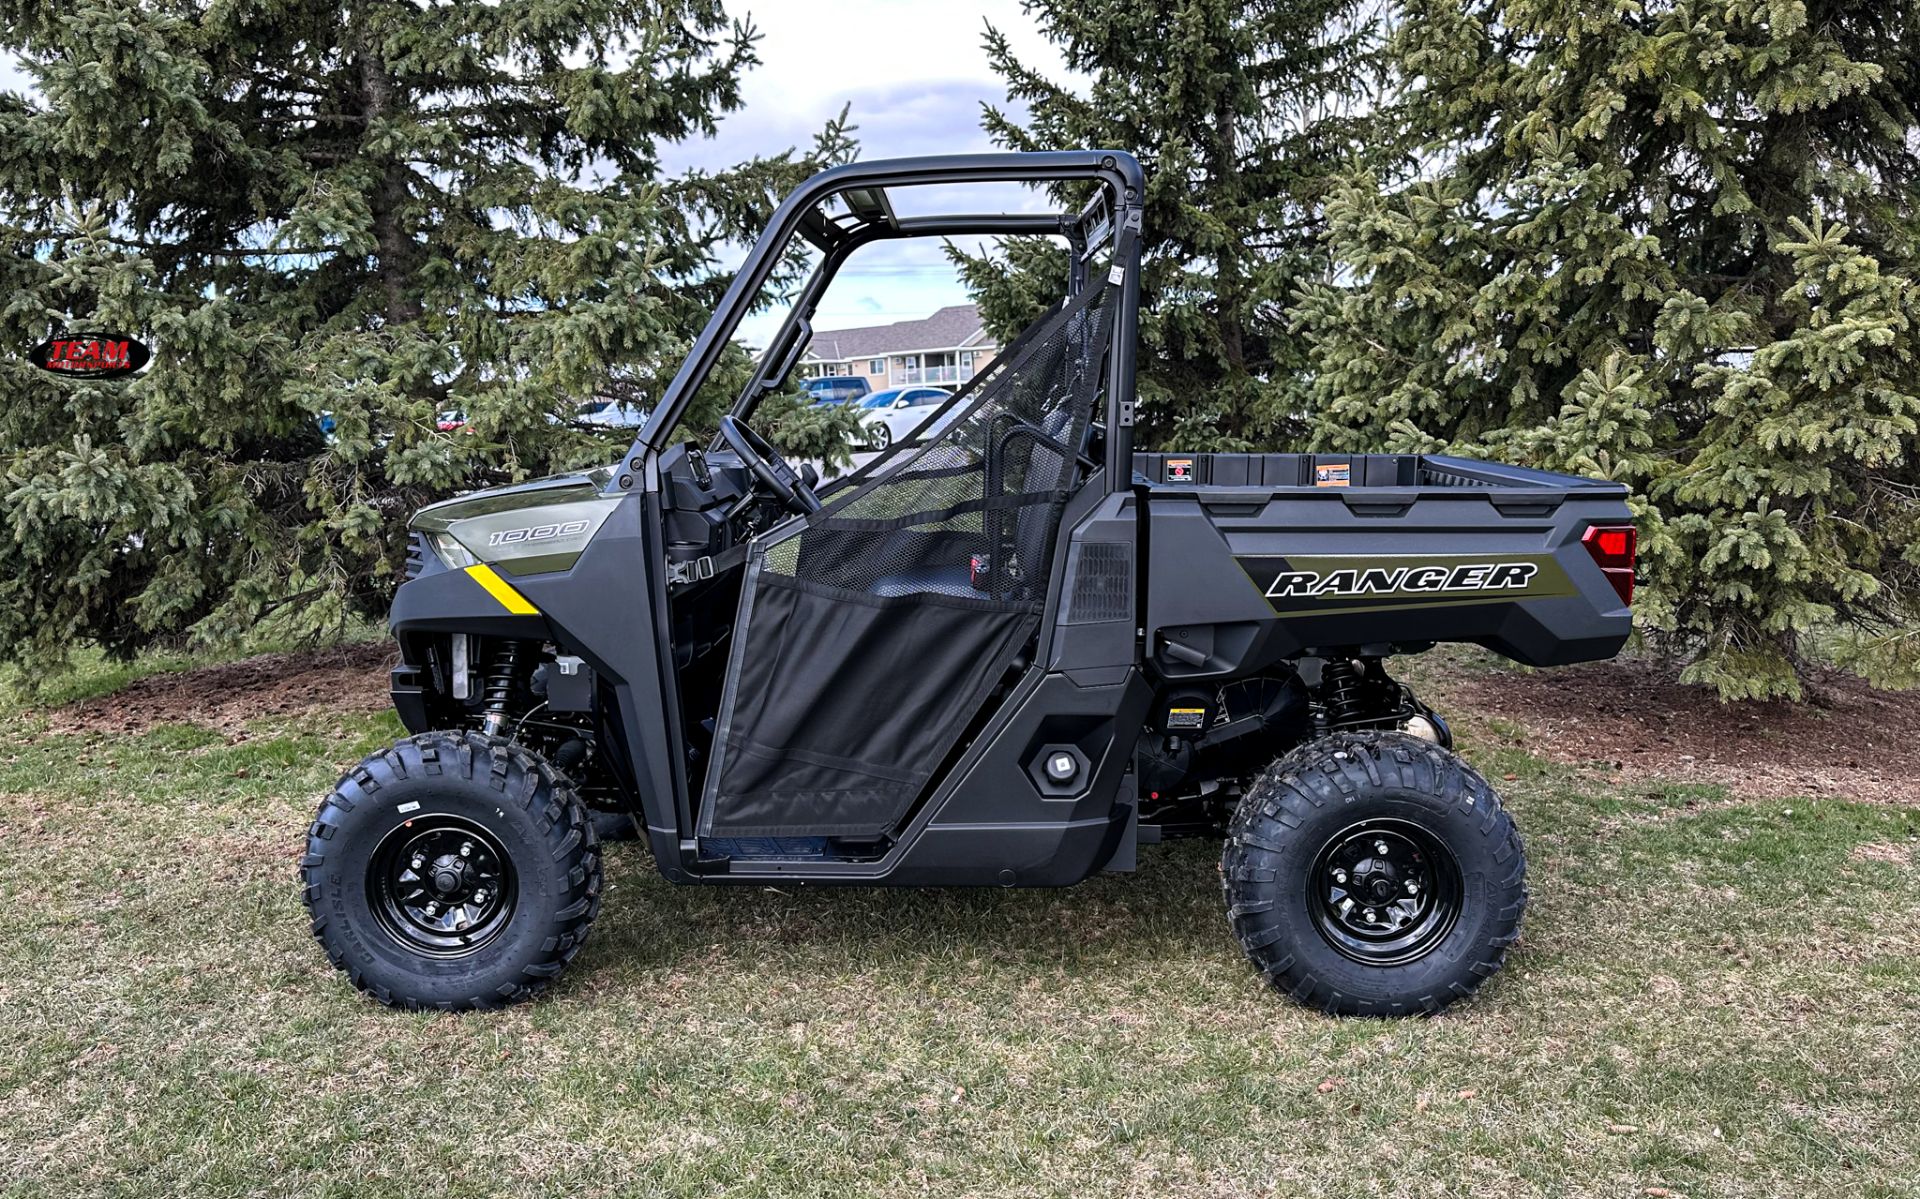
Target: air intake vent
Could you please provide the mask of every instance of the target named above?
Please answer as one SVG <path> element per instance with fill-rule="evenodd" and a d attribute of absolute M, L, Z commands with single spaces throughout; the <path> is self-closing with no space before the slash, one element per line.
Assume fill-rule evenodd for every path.
<path fill-rule="evenodd" d="M 1073 544 L 1070 553 L 1066 583 L 1069 599 L 1065 624 L 1078 625 L 1130 620 L 1132 605 L 1132 545 L 1125 542 L 1089 542 Z"/>
<path fill-rule="evenodd" d="M 410 534 L 405 569 L 405 577 L 409 580 L 415 579 L 423 573 L 431 551 L 427 545 L 424 534 L 416 531 Z"/>

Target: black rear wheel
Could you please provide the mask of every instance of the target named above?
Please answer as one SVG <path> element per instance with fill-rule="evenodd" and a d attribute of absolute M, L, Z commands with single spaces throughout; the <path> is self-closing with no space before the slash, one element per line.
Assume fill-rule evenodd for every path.
<path fill-rule="evenodd" d="M 1311 868 L 1306 882 L 1313 899 L 1308 905 L 1317 931 L 1337 952 L 1366 966 L 1392 966 L 1414 961 L 1435 949 L 1458 920 L 1464 896 L 1458 864 L 1445 844 L 1415 822 L 1377 817 L 1356 821 L 1327 840 Z"/>
<path fill-rule="evenodd" d="M 529 998 L 547 985 L 577 953 L 598 910 L 601 890 L 600 853 L 590 817 L 569 784 L 539 756 L 505 741 L 472 733 L 422 733 L 371 756 L 345 775 L 321 804 L 311 829 L 301 871 L 314 934 L 354 984 L 384 1004 L 454 1010 L 495 1007 Z"/>
<path fill-rule="evenodd" d="M 1484 778 L 1447 750 L 1401 733 L 1335 734 L 1306 744 L 1276 762 L 1243 797 L 1232 822 L 1223 858 L 1223 878 L 1231 925 L 1248 956 L 1272 985 L 1305 1003 L 1339 1014 L 1386 1016 L 1435 1012 L 1470 994 L 1499 968 L 1516 938 L 1527 898 L 1523 846 L 1511 819 Z"/>

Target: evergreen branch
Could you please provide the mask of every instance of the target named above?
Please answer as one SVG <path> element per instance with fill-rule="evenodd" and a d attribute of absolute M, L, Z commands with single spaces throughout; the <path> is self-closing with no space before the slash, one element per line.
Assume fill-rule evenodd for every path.
<path fill-rule="evenodd" d="M 199 256 L 244 258 L 249 257 L 308 256 L 331 254 L 341 252 L 341 246 L 328 246 L 283 248 L 273 247 L 222 247 L 201 245 L 188 241 L 172 242 L 132 238 L 121 235 L 104 235 L 99 239 L 107 243 L 133 249 Z"/>

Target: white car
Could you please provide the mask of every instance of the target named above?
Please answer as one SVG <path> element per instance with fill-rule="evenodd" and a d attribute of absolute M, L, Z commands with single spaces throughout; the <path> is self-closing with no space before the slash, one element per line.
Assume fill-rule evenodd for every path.
<path fill-rule="evenodd" d="M 644 426 L 649 415 L 649 410 L 634 404 L 611 400 L 595 404 L 574 418 L 575 424 L 592 428 L 623 429 L 634 429 Z"/>
<path fill-rule="evenodd" d="M 921 385 L 881 390 L 854 402 L 859 406 L 869 448 L 884 451 L 897 439 L 910 435 L 940 406 L 952 398 L 952 393 L 944 388 Z"/>

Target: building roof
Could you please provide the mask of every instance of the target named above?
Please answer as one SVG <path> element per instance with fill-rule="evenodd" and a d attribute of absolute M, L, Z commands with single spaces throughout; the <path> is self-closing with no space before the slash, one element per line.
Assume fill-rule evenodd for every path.
<path fill-rule="evenodd" d="M 971 303 L 941 308 L 928 318 L 882 325 L 815 332 L 806 355 L 811 360 L 834 362 L 938 350 L 948 350 L 992 343 L 984 331 L 977 307 Z"/>

